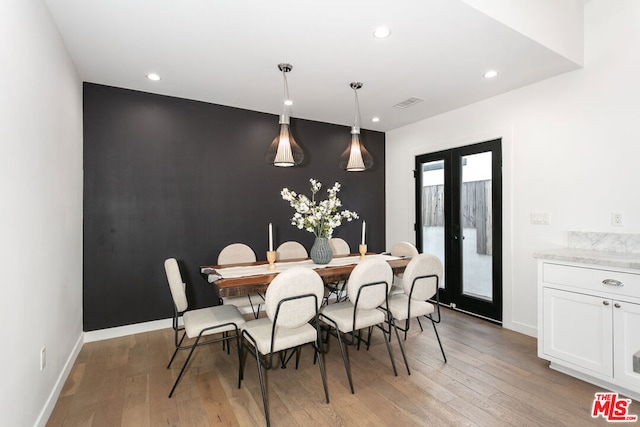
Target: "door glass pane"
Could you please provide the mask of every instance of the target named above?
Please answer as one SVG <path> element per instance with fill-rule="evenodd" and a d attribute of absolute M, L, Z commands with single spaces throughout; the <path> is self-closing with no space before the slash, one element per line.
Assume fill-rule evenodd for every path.
<path fill-rule="evenodd" d="M 445 219 L 444 214 L 444 160 L 422 163 L 422 218 L 423 232 L 422 247 L 419 252 L 436 255 L 445 266 L 444 223 Z M 444 289 L 446 277 L 440 283 L 440 287 Z"/>
<path fill-rule="evenodd" d="M 493 299 L 492 248 L 492 155 L 490 151 L 462 157 L 461 222 L 463 237 L 463 261 L 462 265 L 463 279 L 462 293 L 468 295 L 488 300 Z"/>

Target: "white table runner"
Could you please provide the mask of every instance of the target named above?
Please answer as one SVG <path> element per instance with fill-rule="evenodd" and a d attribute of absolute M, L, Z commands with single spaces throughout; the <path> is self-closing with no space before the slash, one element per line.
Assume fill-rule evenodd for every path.
<path fill-rule="evenodd" d="M 221 278 L 233 278 L 267 274 L 276 274 L 297 266 L 303 266 L 314 269 L 357 264 L 362 261 L 359 255 L 333 258 L 329 264 L 314 264 L 312 260 L 275 262 L 276 269 L 272 270 L 268 270 L 268 264 L 249 266 L 226 267 L 217 269 L 212 273 L 210 268 L 203 268 L 201 272 L 208 275 L 208 282 L 212 283 Z M 400 257 L 380 254 L 374 254 L 372 255 L 367 255 L 365 259 L 382 259 L 386 261 L 391 260 L 400 259 Z"/>

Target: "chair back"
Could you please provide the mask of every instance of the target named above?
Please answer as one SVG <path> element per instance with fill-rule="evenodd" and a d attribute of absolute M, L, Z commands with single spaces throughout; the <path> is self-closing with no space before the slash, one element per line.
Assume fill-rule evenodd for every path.
<path fill-rule="evenodd" d="M 404 272 L 403 285 L 405 294 L 415 300 L 426 301 L 435 295 L 437 291 L 437 287 L 441 282 L 443 275 L 443 266 L 440 260 L 437 256 L 429 254 L 421 254 L 411 259 Z M 437 277 L 422 277 L 425 276 L 433 276 L 434 275 Z M 413 285 L 413 292 L 411 289 Z"/>
<path fill-rule="evenodd" d="M 329 238 L 329 244 L 331 248 L 334 255 L 347 255 L 351 253 L 349 245 L 344 239 L 340 238 Z"/>
<path fill-rule="evenodd" d="M 353 270 L 347 282 L 347 291 L 349 299 L 353 304 L 357 304 L 358 309 L 372 309 L 382 305 L 385 303 L 388 290 L 390 288 L 393 278 L 393 272 L 390 266 L 386 261 L 377 259 L 369 259 L 358 264 Z M 387 283 L 379 286 L 373 286 L 362 289 L 358 298 L 360 288 L 368 284 L 377 282 L 382 282 Z"/>
<path fill-rule="evenodd" d="M 274 278 L 267 289 L 265 297 L 265 310 L 269 319 L 277 323 L 277 327 L 296 328 L 301 326 L 313 319 L 321 303 L 324 293 L 324 287 L 322 279 L 314 270 L 303 267 L 294 267 L 279 274 Z M 308 297 L 288 300 L 280 304 L 282 300 L 298 297 L 304 295 Z M 315 295 L 315 299 L 310 295 Z"/>
<path fill-rule="evenodd" d="M 392 256 L 405 257 L 410 257 L 412 258 L 419 255 L 418 249 L 410 242 L 403 241 L 394 244 L 391 248 L 390 253 Z"/>
<path fill-rule="evenodd" d="M 164 265 L 167 278 L 171 294 L 177 311 L 181 313 L 188 309 L 188 303 L 185 290 L 186 286 L 182 279 L 178 264 L 176 258 L 170 258 L 165 260 Z"/>
<path fill-rule="evenodd" d="M 235 243 L 229 245 L 222 249 L 218 256 L 217 264 L 220 265 L 240 263 L 256 262 L 256 257 L 255 253 L 252 248 L 245 244 L 241 243 Z"/>
<path fill-rule="evenodd" d="M 288 241 L 279 245 L 276 251 L 276 260 L 283 260 L 301 258 L 308 258 L 308 253 L 304 246 L 298 242 L 294 241 Z"/>

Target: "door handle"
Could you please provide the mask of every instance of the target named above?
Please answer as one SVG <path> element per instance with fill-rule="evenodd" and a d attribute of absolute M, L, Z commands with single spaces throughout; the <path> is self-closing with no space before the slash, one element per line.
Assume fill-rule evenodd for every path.
<path fill-rule="evenodd" d="M 616 308 L 621 308 L 621 304 L 617 303 L 615 303 L 614 306 Z"/>
<path fill-rule="evenodd" d="M 604 300 L 603 303 L 603 305 L 608 306 L 609 306 L 610 302 L 608 300 Z"/>

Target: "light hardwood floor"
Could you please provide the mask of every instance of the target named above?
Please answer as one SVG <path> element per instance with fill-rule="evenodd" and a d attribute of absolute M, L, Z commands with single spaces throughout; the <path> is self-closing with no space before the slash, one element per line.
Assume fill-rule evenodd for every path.
<path fill-rule="evenodd" d="M 407 376 L 396 341 L 393 347 L 399 375 L 393 375 L 389 359 L 380 331 L 376 331 L 370 351 L 348 347 L 354 381 L 355 395 L 350 393 L 337 342 L 333 337 L 325 361 L 331 404 L 325 404 L 318 365 L 314 365 L 311 347 L 304 347 L 298 371 L 292 364 L 286 369 L 273 369 L 266 374 L 272 426 L 404 426 L 415 425 L 438 426 L 560 426 L 607 425 L 603 418 L 591 419 L 590 412 L 595 393 L 602 389 L 549 369 L 546 362 L 536 357 L 536 340 L 475 318 L 445 309 L 439 330 L 449 362 L 444 364 L 430 322 L 422 321 L 426 329 L 421 333 L 415 320 L 404 343 L 412 373 Z M 171 399 L 167 395 L 186 355 L 181 351 L 170 370 L 165 369 L 173 349 L 172 329 L 167 329 L 85 344 L 80 353 L 47 425 L 52 426 L 155 426 L 265 425 L 255 359 L 247 356 L 245 377 L 241 390 L 237 388 L 238 355 L 224 353 L 219 343 L 198 348 L 188 369 Z M 630 406 L 630 413 L 640 415 L 640 405 L 634 401 Z"/>

